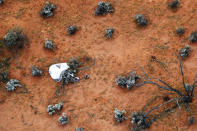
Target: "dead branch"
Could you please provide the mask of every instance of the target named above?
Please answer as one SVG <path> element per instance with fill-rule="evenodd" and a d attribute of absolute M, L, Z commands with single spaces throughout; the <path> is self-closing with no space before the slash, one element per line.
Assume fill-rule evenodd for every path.
<path fill-rule="evenodd" d="M 183 69 L 182 62 L 179 55 L 176 55 L 179 62 L 180 69 L 182 77 L 182 81 L 185 91 L 189 97 L 189 92 L 187 90 L 185 85 L 185 81 Z"/>
<path fill-rule="evenodd" d="M 177 101 L 178 103 L 179 98 L 173 98 L 168 101 L 162 104 L 161 104 L 158 106 L 151 109 L 146 113 L 145 112 L 145 116 L 146 116 L 153 111 L 158 109 L 163 106 L 168 104 L 169 103 L 174 102 L 172 101 Z"/>
<path fill-rule="evenodd" d="M 149 81 L 143 81 L 142 83 L 138 84 L 136 84 L 136 87 L 138 87 L 142 86 L 146 84 L 151 84 L 155 85 L 160 88 L 163 89 L 170 91 L 172 91 L 176 93 L 180 96 L 183 97 L 184 95 L 179 91 L 175 89 L 170 86 L 168 86 L 170 85 L 165 82 L 159 79 L 155 79 L 157 80 L 165 85 L 167 87 L 164 87 L 157 83 L 152 81 L 148 74 L 146 73 L 142 67 L 138 65 L 140 69 L 144 74 L 145 76 Z"/>

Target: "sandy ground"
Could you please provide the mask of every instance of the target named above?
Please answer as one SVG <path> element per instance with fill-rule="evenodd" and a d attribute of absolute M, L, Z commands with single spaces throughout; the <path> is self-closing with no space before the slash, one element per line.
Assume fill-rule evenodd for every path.
<path fill-rule="evenodd" d="M 10 77 L 20 80 L 30 92 L 21 94 L 19 89 L 14 92 L 9 93 L 2 89 L 0 91 L 0 131 L 52 131 L 56 130 L 73 131 L 77 127 L 84 127 L 86 131 L 126 131 L 130 130 L 131 126 L 129 118 L 132 111 L 138 111 L 152 98 L 156 96 L 162 96 L 166 93 L 153 86 L 144 86 L 137 89 L 136 87 L 130 90 L 120 88 L 116 86 L 115 81 L 116 77 L 123 73 L 127 73 L 131 70 L 136 71 L 138 75 L 142 75 L 135 63 L 140 64 L 148 72 L 153 76 L 160 78 L 167 81 L 174 87 L 181 87 L 181 78 L 176 57 L 172 54 L 186 45 L 190 45 L 192 49 L 192 53 L 190 57 L 183 62 L 183 65 L 187 83 L 192 82 L 197 70 L 197 48 L 196 44 L 190 44 L 188 38 L 191 33 L 197 29 L 197 0 L 181 0 L 181 7 L 175 12 L 169 10 L 165 0 L 110 0 L 116 10 L 113 14 L 96 18 L 93 14 L 97 4 L 98 0 L 52 0 L 57 7 L 54 17 L 47 19 L 43 19 L 39 16 L 39 12 L 46 0 L 6 0 L 5 4 L 0 7 L 0 37 L 2 38 L 8 29 L 18 26 L 20 26 L 29 39 L 29 45 L 15 54 L 6 51 L 1 53 L 1 57 L 10 56 L 15 56 L 10 65 Z M 67 125 L 62 126 L 56 121 L 60 115 L 49 116 L 46 110 L 48 104 L 52 104 L 60 101 L 61 97 L 51 99 L 54 95 L 56 88 L 61 85 L 53 81 L 50 77 L 47 71 L 50 64 L 60 62 L 65 62 L 72 57 L 81 57 L 85 55 L 88 55 L 96 59 L 96 65 L 89 69 L 79 72 L 80 79 L 86 74 L 90 75 L 90 80 L 82 80 L 78 83 L 65 86 L 64 106 L 61 112 L 65 112 L 69 117 L 70 121 Z M 188 130 L 193 131 L 197 128 L 197 124 L 188 127 L 187 123 L 188 113 L 183 109 L 178 109 L 157 121 L 151 125 L 150 131 L 183 131 Z M 151 23 L 145 28 L 141 28 L 137 27 L 133 20 L 135 15 L 141 13 L 147 15 Z M 115 108 L 127 110 L 126 115 L 128 119 L 122 123 L 115 122 L 113 112 Z M 52 52 L 44 49 L 45 38 L 51 39 L 57 44 L 57 49 Z M 36 77 L 31 77 L 31 70 L 32 64 L 45 70 L 44 76 Z M 66 27 L 71 24 L 76 25 L 81 29 L 73 36 L 66 35 Z M 115 34 L 113 39 L 107 40 L 104 35 L 105 29 L 112 26 L 115 30 Z M 183 25 L 186 29 L 184 36 L 178 37 L 173 31 Z M 150 62 L 150 57 L 154 55 L 159 60 L 166 64 L 166 70 L 157 63 Z M 194 117 L 197 118 L 197 101 L 194 97 L 191 107 Z"/>

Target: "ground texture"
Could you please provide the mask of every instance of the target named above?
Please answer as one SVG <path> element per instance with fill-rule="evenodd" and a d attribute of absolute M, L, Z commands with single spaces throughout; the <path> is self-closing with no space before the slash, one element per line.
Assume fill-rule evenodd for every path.
<path fill-rule="evenodd" d="M 39 13 L 46 0 L 5 0 L 5 4 L 0 6 L 0 39 L 4 36 L 7 30 L 14 27 L 19 26 L 23 29 L 24 34 L 29 38 L 29 44 L 21 50 L 17 52 L 11 52 L 5 50 L 1 52 L 1 58 L 11 56 L 10 77 L 20 80 L 21 83 L 25 85 L 29 92 L 25 93 L 19 91 L 8 93 L 1 83 L 0 98 L 0 130 L 3 131 L 52 131 L 56 130 L 73 131 L 77 127 L 84 127 L 86 131 L 126 131 L 130 130 L 131 126 L 129 119 L 131 112 L 141 110 L 144 105 L 151 99 L 157 96 L 161 97 L 168 92 L 162 91 L 156 87 L 147 85 L 139 88 L 134 88 L 130 90 L 120 88 L 116 86 L 115 81 L 118 75 L 127 73 L 131 70 L 136 71 L 138 75 L 142 75 L 135 63 L 137 63 L 153 76 L 160 78 L 169 82 L 173 87 L 178 88 L 182 85 L 177 60 L 173 53 L 188 44 L 191 46 L 192 52 L 189 58 L 183 61 L 183 65 L 187 83 L 192 82 L 197 70 L 197 48 L 196 44 L 190 44 L 188 40 L 189 35 L 197 29 L 197 1 L 193 0 L 181 0 L 180 8 L 175 12 L 169 9 L 165 0 L 110 0 L 115 10 L 114 14 L 109 14 L 105 16 L 94 16 L 94 11 L 99 0 L 55 0 L 51 1 L 57 6 L 54 17 L 48 19 L 44 19 L 40 17 Z M 72 57 L 82 57 L 87 55 L 96 59 L 96 64 L 92 68 L 79 72 L 80 79 L 86 74 L 90 75 L 90 79 L 86 80 L 82 80 L 78 83 L 65 86 L 65 95 L 63 99 L 61 96 L 53 98 L 56 90 L 61 85 L 51 79 L 48 73 L 48 67 L 54 63 L 65 62 Z M 174 113 L 170 113 L 165 117 L 160 119 L 153 124 L 149 130 L 153 131 L 184 130 L 196 130 L 197 124 L 190 126 L 187 125 L 187 112 L 183 109 L 176 109 Z M 63 100 L 64 106 L 62 112 L 66 113 L 70 120 L 68 124 L 64 126 L 60 125 L 57 120 L 60 115 L 49 116 L 46 110 L 49 104 L 57 103 L 61 100 Z M 145 14 L 148 18 L 150 22 L 148 26 L 144 28 L 137 27 L 134 21 L 135 14 Z M 126 111 L 127 120 L 122 123 L 115 122 L 113 112 L 115 108 Z M 45 71 L 43 76 L 39 77 L 31 77 L 31 71 L 32 65 L 42 68 Z M 57 47 L 54 51 L 49 51 L 44 48 L 45 38 L 53 40 Z M 79 27 L 79 31 L 73 36 L 66 35 L 66 27 L 70 25 L 75 25 Z M 105 39 L 105 31 L 109 27 L 115 28 L 114 37 L 111 39 Z M 175 34 L 175 30 L 180 26 L 184 26 L 186 30 L 184 35 L 180 37 Z M 191 108 L 194 117 L 197 118 L 196 110 L 197 106 L 197 98 L 194 98 Z M 156 56 L 165 66 L 156 62 L 150 62 L 151 56 Z"/>

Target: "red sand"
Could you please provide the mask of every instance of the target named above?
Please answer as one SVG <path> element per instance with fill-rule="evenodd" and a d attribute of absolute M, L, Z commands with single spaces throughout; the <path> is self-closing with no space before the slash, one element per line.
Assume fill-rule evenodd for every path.
<path fill-rule="evenodd" d="M 189 44 L 188 37 L 191 33 L 197 29 L 197 1 L 193 0 L 181 0 L 181 6 L 176 13 L 167 8 L 166 1 L 162 0 L 110 0 L 116 10 L 114 14 L 96 18 L 93 14 L 97 4 L 98 0 L 52 0 L 57 6 L 54 17 L 44 20 L 39 16 L 39 12 L 45 1 L 43 0 L 6 0 L 4 5 L 0 7 L 0 39 L 4 36 L 7 30 L 16 26 L 20 26 L 29 39 L 29 46 L 24 48 L 15 59 L 11 61 L 10 73 L 11 77 L 20 80 L 23 85 L 24 83 L 30 92 L 26 94 L 13 92 L 9 93 L 0 89 L 0 131 L 50 131 L 59 130 L 72 131 L 77 127 L 84 127 L 86 131 L 126 131 L 130 130 L 131 126 L 129 119 L 120 124 L 115 122 L 113 116 L 114 108 L 123 109 L 127 111 L 126 118 L 130 117 L 131 112 L 140 110 L 145 105 L 147 101 L 155 96 L 162 96 L 161 90 L 156 87 L 149 85 L 129 90 L 116 87 L 115 80 L 118 75 L 124 73 L 128 73 L 131 69 L 135 70 L 138 74 L 143 74 L 137 68 L 136 63 L 140 64 L 147 71 L 153 76 L 160 78 L 169 82 L 175 87 L 181 86 L 181 80 L 177 60 L 173 53 L 184 46 Z M 50 64 L 60 62 L 65 62 L 73 56 L 83 56 L 87 54 L 96 59 L 96 65 L 90 69 L 79 72 L 79 78 L 86 74 L 90 75 L 90 80 L 83 80 L 78 83 L 67 86 L 65 88 L 64 106 L 62 112 L 64 112 L 69 116 L 70 120 L 68 124 L 64 126 L 59 125 L 57 121 L 59 115 L 49 116 L 46 111 L 48 104 L 55 103 L 60 101 L 60 96 L 49 103 L 55 92 L 56 88 L 59 84 L 53 81 L 50 77 L 47 71 Z M 187 111 L 177 109 L 176 111 L 152 124 L 149 130 L 153 131 L 194 130 L 197 128 L 197 124 L 190 126 L 187 125 Z M 193 51 L 190 57 L 183 62 L 184 69 L 187 82 L 192 82 L 197 70 L 197 48 L 196 44 L 190 44 Z M 148 16 L 150 20 L 150 25 L 145 28 L 138 28 L 132 18 L 139 12 Z M 36 78 L 31 76 L 31 66 L 34 65 L 40 67 L 46 71 L 43 77 Z M 57 45 L 57 49 L 53 52 L 47 51 L 44 47 L 45 38 L 52 39 Z M 73 36 L 66 35 L 66 27 L 71 24 L 76 25 L 81 29 Z M 113 27 L 115 30 L 115 37 L 111 40 L 107 40 L 104 36 L 104 32 L 107 27 Z M 150 56 L 155 55 L 159 60 L 166 63 L 167 72 L 159 64 L 150 62 Z M 186 29 L 184 36 L 178 37 L 173 31 L 183 25 Z M 191 105 L 195 117 L 197 105 L 196 97 Z M 3 52 L 0 57 L 6 57 Z"/>

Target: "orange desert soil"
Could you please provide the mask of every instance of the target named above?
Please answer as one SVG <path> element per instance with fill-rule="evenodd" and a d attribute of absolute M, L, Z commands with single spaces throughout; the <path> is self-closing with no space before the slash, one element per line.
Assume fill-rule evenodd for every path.
<path fill-rule="evenodd" d="M 29 44 L 16 53 L 4 50 L 1 54 L 1 58 L 13 56 L 10 66 L 10 78 L 18 79 L 28 89 L 29 93 L 22 93 L 20 88 L 13 92 L 8 92 L 4 89 L 0 89 L 0 131 L 74 131 L 76 127 L 84 127 L 85 131 L 127 131 L 131 129 L 130 115 L 132 112 L 141 110 L 144 105 L 151 99 L 157 96 L 161 97 L 168 93 L 151 85 L 146 85 L 139 88 L 135 87 L 130 90 L 124 89 L 117 87 L 115 81 L 118 75 L 127 73 L 132 70 L 136 71 L 140 76 L 144 75 L 136 65 L 139 64 L 151 75 L 166 81 L 176 88 L 182 87 L 181 78 L 177 59 L 173 53 L 186 45 L 191 45 L 192 52 L 189 58 L 183 61 L 183 67 L 187 83 L 192 82 L 194 77 L 197 72 L 197 48 L 196 43 L 190 44 L 188 38 L 191 33 L 197 29 L 197 0 L 181 0 L 180 8 L 175 12 L 167 8 L 167 0 L 110 0 L 115 10 L 114 14 L 109 14 L 105 16 L 94 16 L 94 11 L 99 0 L 50 0 L 57 6 L 54 17 L 46 19 L 41 18 L 39 13 L 46 0 L 5 0 L 4 4 L 0 6 L 0 38 L 3 37 L 8 29 L 19 26 L 23 29 L 23 33 L 29 38 Z M 81 79 L 86 74 L 90 75 L 90 79 L 86 80 L 82 80 L 78 83 L 72 84 L 65 86 L 65 95 L 63 99 L 64 106 L 61 112 L 65 112 L 70 119 L 69 123 L 64 126 L 60 125 L 57 120 L 61 114 L 56 114 L 50 117 L 46 111 L 48 104 L 58 103 L 63 98 L 60 96 L 52 99 L 56 90 L 61 85 L 51 79 L 48 73 L 48 68 L 51 64 L 68 61 L 71 57 L 82 57 L 87 55 L 96 59 L 96 63 L 92 68 L 78 72 Z M 188 113 L 183 109 L 178 109 L 153 123 L 148 130 L 153 131 L 195 131 L 197 128 L 197 123 L 191 126 L 187 125 Z M 144 28 L 137 27 L 134 21 L 135 14 L 145 14 L 150 19 L 150 24 Z M 126 110 L 126 116 L 128 119 L 119 124 L 115 121 L 113 112 L 115 108 L 122 110 Z M 32 64 L 45 70 L 43 77 L 31 77 L 31 71 Z M 49 51 L 43 48 L 46 37 L 52 40 L 56 43 L 57 47 L 54 51 Z M 66 27 L 69 25 L 75 25 L 79 27 L 79 31 L 73 36 L 66 35 Z M 107 40 L 104 35 L 107 27 L 113 27 L 116 33 L 112 39 Z M 186 30 L 184 35 L 179 38 L 174 32 L 179 26 L 184 26 Z M 197 98 L 195 98 L 191 104 L 191 109 L 195 118 L 197 119 Z M 150 56 L 155 56 L 165 64 L 165 68 L 159 64 L 150 61 Z M 159 100 L 159 103 L 153 104 L 153 106 L 161 104 L 163 100 Z M 1 88 L 6 87 L 2 83 Z"/>

